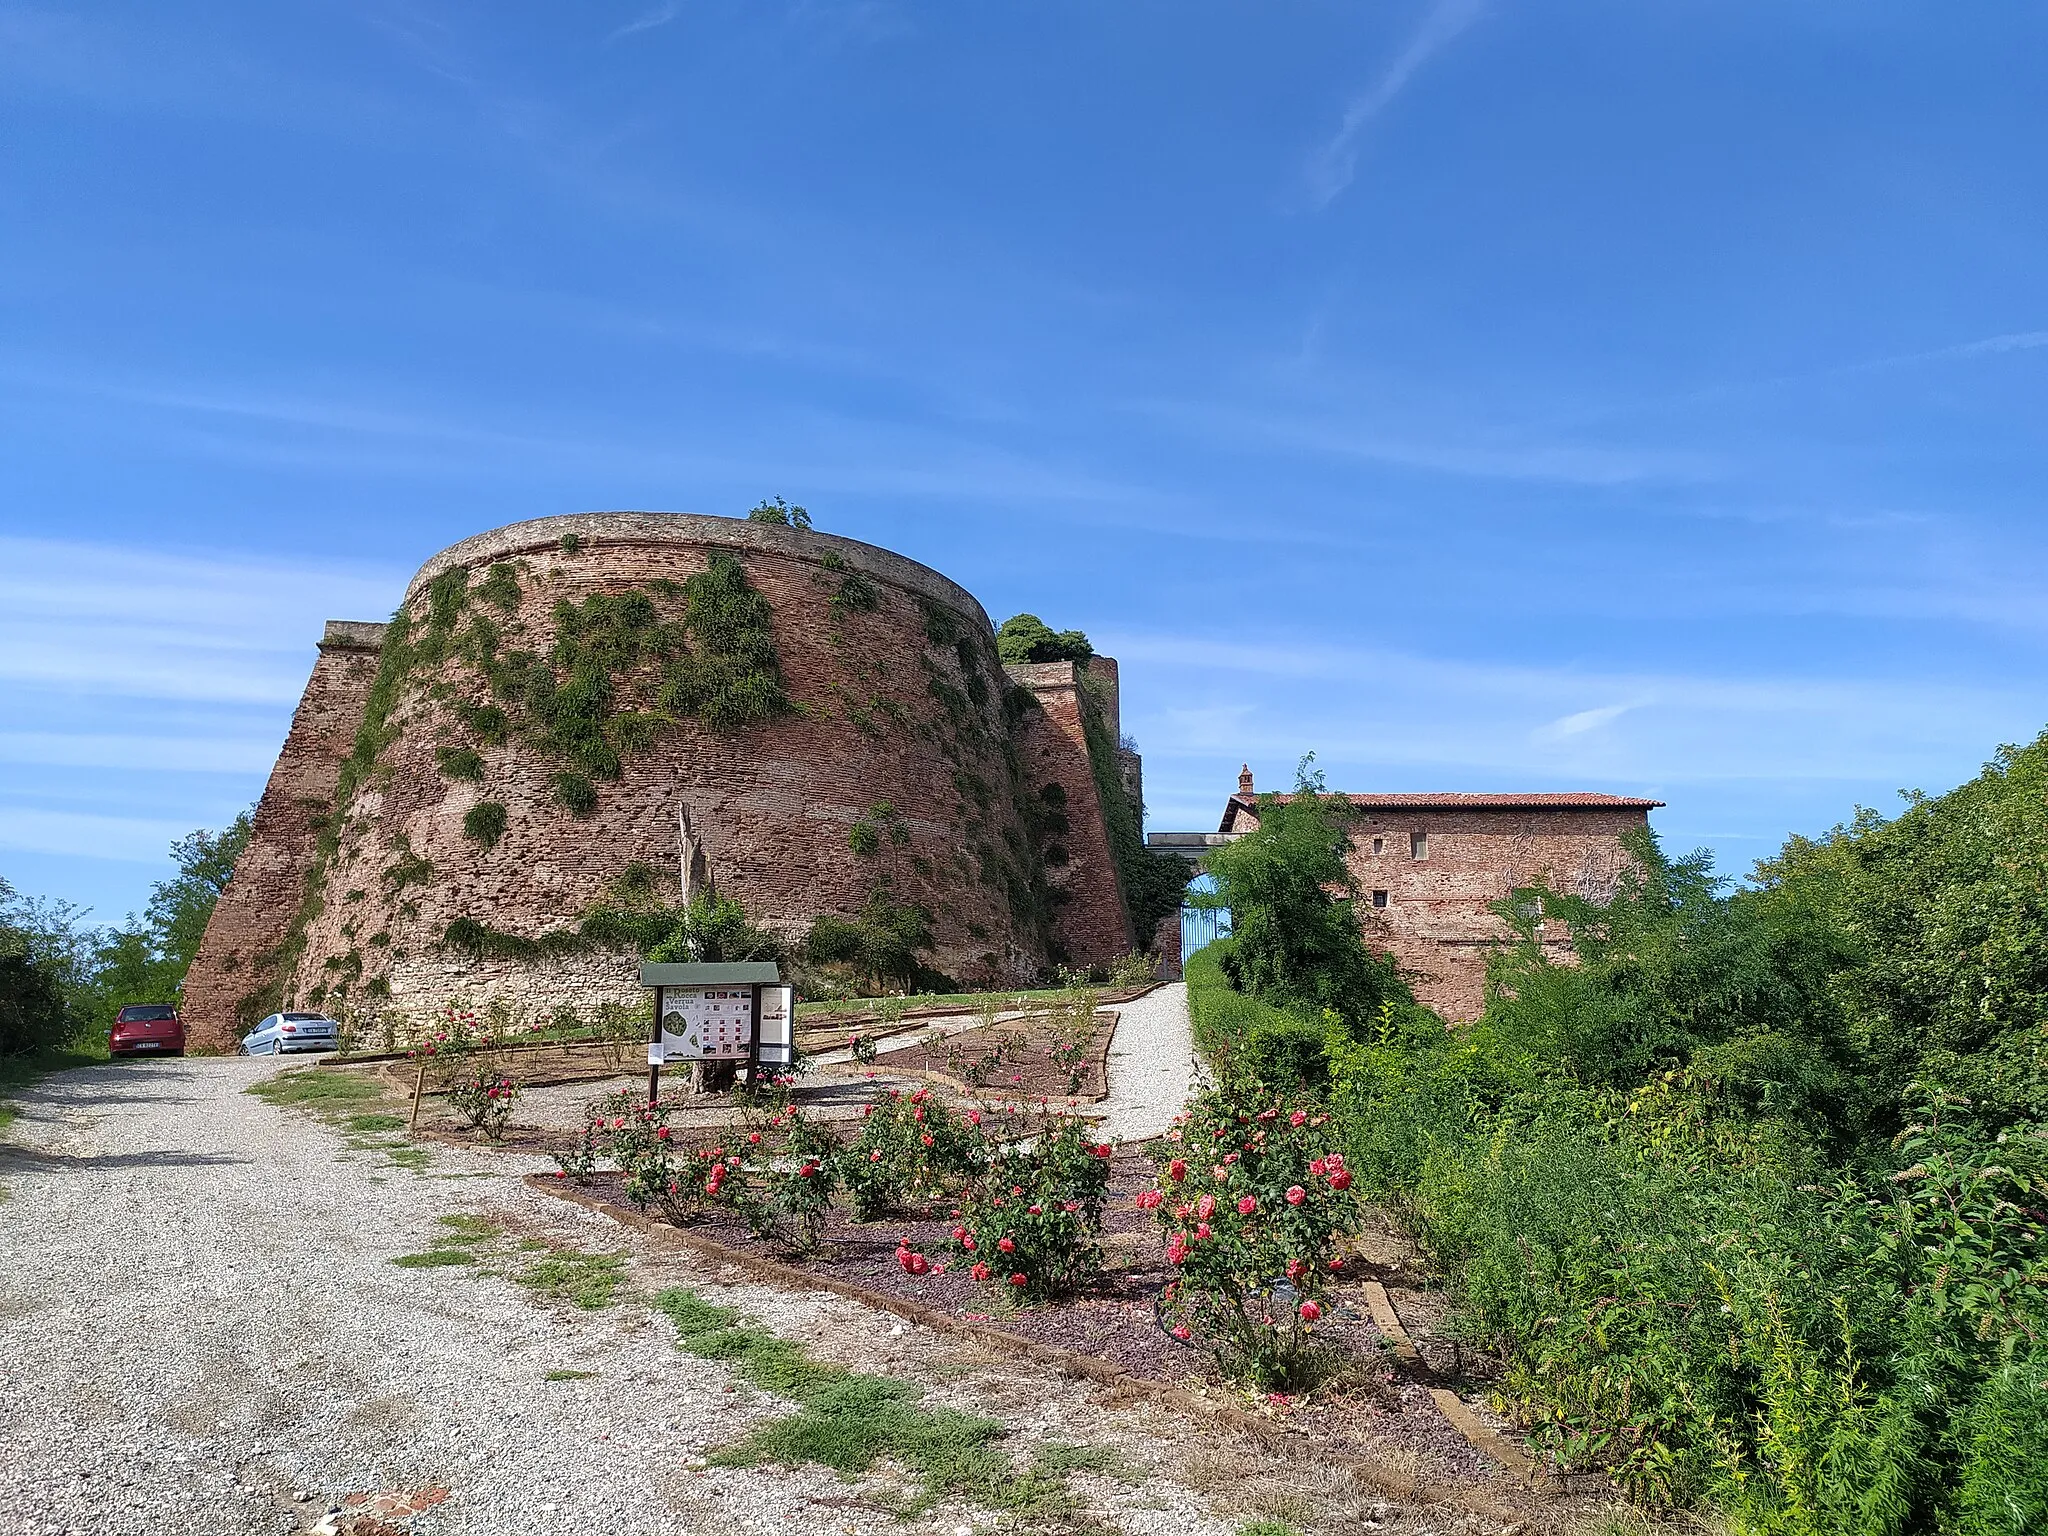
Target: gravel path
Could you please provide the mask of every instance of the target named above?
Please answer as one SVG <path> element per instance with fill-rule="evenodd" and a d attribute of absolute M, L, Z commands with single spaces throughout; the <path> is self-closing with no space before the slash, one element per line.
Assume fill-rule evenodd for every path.
<path fill-rule="evenodd" d="M 1104 1133 L 1117 1141 L 1137 1141 L 1162 1134 L 1198 1087 L 1198 1069 L 1184 983 L 1173 982 L 1119 1007 L 1120 1018 L 1108 1055 L 1108 1098 L 1090 1108 L 1090 1114 L 1102 1117 Z"/>
<path fill-rule="evenodd" d="M 980 1533 L 999 1523 L 987 1510 L 945 1507 L 907 1524 L 874 1507 L 872 1482 L 853 1485 L 818 1467 L 707 1471 L 701 1454 L 789 1406 L 751 1391 L 720 1366 L 679 1354 L 666 1324 L 637 1304 L 579 1313 L 468 1267 L 397 1269 L 389 1259 L 432 1246 L 442 1214 L 487 1214 L 517 1234 L 634 1254 L 633 1283 L 644 1290 L 686 1282 L 839 1362 L 927 1383 L 932 1398 L 1001 1416 L 1022 1447 L 1041 1437 L 1115 1446 L 1136 1466 L 1172 1470 L 1133 1487 L 1078 1473 L 1073 1485 L 1130 1535 L 1225 1536 L 1242 1516 L 1247 1474 L 1218 1458 L 1214 1435 L 822 1293 L 788 1293 L 746 1283 L 528 1188 L 509 1175 L 538 1161 L 436 1148 L 422 1172 L 405 1171 L 299 1112 L 277 1109 L 241 1091 L 278 1068 L 270 1059 L 193 1059 L 118 1065 L 59 1074 L 24 1094 L 0 1171 L 0 1532 L 234 1536 L 334 1529 L 327 1511 L 352 1495 L 448 1493 L 403 1529 L 433 1533 Z M 1150 1124 L 1165 1106 L 1171 1074 L 1149 1069 L 1117 1080 L 1130 1124 Z M 1148 1028 L 1176 1040 L 1177 987 Z M 587 1379 L 546 1381 L 565 1370 L 595 1373 Z"/>

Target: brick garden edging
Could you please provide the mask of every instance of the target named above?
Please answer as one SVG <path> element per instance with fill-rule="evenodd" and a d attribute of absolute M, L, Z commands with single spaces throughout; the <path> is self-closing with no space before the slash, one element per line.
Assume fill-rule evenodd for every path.
<path fill-rule="evenodd" d="M 1006 1355 L 1022 1355 L 1066 1375 L 1093 1381 L 1209 1421 L 1255 1440 L 1265 1450 L 1291 1460 L 1344 1471 L 1382 1493 L 1404 1501 L 1442 1503 L 1510 1525 L 1518 1525 L 1523 1517 L 1479 1491 L 1446 1484 L 1425 1491 L 1369 1461 L 1333 1459 L 1301 1444 L 1303 1433 L 1185 1389 L 1133 1374 L 1096 1357 L 1035 1341 L 990 1325 L 971 1322 L 909 1300 L 728 1246 L 705 1235 L 623 1209 L 546 1174 L 524 1175 L 524 1182 L 534 1189 L 782 1287 L 827 1292 L 941 1332 L 989 1346 Z M 1445 1415 L 1478 1448 L 1498 1459 L 1500 1453 L 1471 1435 L 1459 1417 Z M 1532 1470 L 1531 1490 L 1546 1498 L 1557 1496 L 1558 1489 L 1536 1485 Z"/>

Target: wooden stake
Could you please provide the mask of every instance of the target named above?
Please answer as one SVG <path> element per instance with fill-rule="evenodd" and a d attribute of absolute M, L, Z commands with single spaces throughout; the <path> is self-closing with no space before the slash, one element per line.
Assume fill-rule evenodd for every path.
<path fill-rule="evenodd" d="M 409 1139 L 416 1139 L 418 1123 L 421 1110 L 424 1082 L 427 1069 L 427 1058 L 420 1057 L 413 1098 Z"/>

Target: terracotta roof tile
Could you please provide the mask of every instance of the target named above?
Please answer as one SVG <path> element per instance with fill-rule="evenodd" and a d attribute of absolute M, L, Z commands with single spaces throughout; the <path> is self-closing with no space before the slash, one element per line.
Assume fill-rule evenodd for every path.
<path fill-rule="evenodd" d="M 1584 792 L 1520 793 L 1480 793 L 1436 792 L 1424 793 L 1340 794 L 1336 796 L 1361 809 L 1649 809 L 1664 807 L 1663 801 Z M 1255 811 L 1258 800 L 1265 796 L 1232 795 L 1230 803 Z M 1292 794 L 1282 793 L 1270 797 L 1282 804 L 1292 801 Z"/>

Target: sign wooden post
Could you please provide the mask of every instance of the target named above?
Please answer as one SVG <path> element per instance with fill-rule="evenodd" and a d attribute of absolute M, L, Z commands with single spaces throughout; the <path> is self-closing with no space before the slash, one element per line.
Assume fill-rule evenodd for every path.
<path fill-rule="evenodd" d="M 662 988 L 657 986 L 653 988 L 653 1014 L 649 1046 L 648 1101 L 650 1109 L 658 1105 L 662 1030 Z"/>

